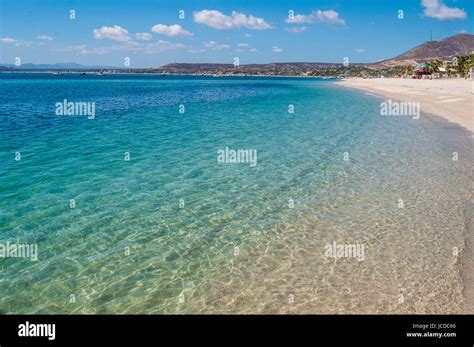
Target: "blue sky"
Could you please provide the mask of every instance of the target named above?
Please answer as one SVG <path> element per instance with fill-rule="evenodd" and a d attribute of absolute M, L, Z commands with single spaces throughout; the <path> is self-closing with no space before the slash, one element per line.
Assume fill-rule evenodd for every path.
<path fill-rule="evenodd" d="M 2 0 L 0 6 L 0 63 L 13 63 L 17 56 L 24 63 L 42 63 L 75 62 L 87 65 L 101 65 L 124 66 L 127 57 L 131 67 L 156 67 L 172 62 L 208 62 L 231 63 L 239 56 L 240 64 L 291 61 L 340 62 L 347 56 L 350 62 L 370 62 L 392 57 L 428 40 L 432 29 L 434 39 L 440 39 L 462 32 L 473 33 L 474 0 L 391 0 L 289 1 L 267 0 L 255 1 L 243 0 L 211 1 L 189 0 L 157 1 L 131 0 L 127 1 L 95 0 L 58 1 L 48 0 Z M 75 19 L 70 18 L 71 10 L 75 11 Z M 403 10 L 403 18 L 399 20 L 399 10 Z M 180 18 L 180 10 L 184 10 L 184 18 Z"/>

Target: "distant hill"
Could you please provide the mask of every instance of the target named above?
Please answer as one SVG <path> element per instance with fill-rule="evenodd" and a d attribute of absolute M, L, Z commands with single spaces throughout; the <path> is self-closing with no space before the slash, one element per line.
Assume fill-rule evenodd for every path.
<path fill-rule="evenodd" d="M 0 71 L 29 70 L 67 70 L 71 71 L 98 70 L 112 70 L 112 72 L 155 73 L 168 74 L 182 74 L 215 75 L 219 76 L 228 75 L 296 76 L 337 77 L 347 77 L 354 76 L 371 77 L 383 74 L 387 76 L 394 74 L 399 74 L 404 65 L 411 65 L 436 59 L 443 60 L 451 60 L 456 56 L 474 53 L 474 35 L 468 34 L 458 34 L 439 41 L 432 41 L 426 42 L 394 58 L 372 63 L 350 63 L 347 67 L 340 63 L 300 62 L 271 63 L 261 64 L 247 64 L 236 66 L 232 64 L 206 63 L 176 63 L 168 64 L 158 68 L 121 68 L 110 66 L 86 66 L 75 63 L 37 64 L 24 64 L 19 67 L 9 64 L 0 64 Z"/>
<path fill-rule="evenodd" d="M 158 69 L 154 69 L 154 72 L 169 74 L 212 74 L 221 75 L 225 74 L 236 75 L 285 75 L 289 76 L 302 75 L 315 71 L 322 71 L 342 69 L 343 65 L 339 63 L 287 62 L 285 63 L 248 64 L 236 67 L 232 64 L 197 63 L 176 63 L 165 65 Z M 351 64 L 352 67 L 362 67 L 368 64 Z"/>
<path fill-rule="evenodd" d="M 474 49 L 474 35 L 468 34 L 459 34 L 444 39 L 440 41 L 429 41 L 422 44 L 394 58 L 374 63 L 374 67 L 388 67 L 400 65 L 409 65 L 435 59 L 442 60 L 452 60 L 453 57 L 461 55 L 467 55 L 473 53 Z"/>
<path fill-rule="evenodd" d="M 28 63 L 18 66 L 13 65 L 15 64 L 0 64 L 0 69 L 9 70 L 13 69 L 24 70 L 89 70 L 110 69 L 117 69 L 117 67 L 109 66 L 86 66 L 76 63 L 67 63 L 45 64 L 37 64 Z"/>
<path fill-rule="evenodd" d="M 171 74 L 213 74 L 220 75 L 224 74 L 229 75 L 235 74 L 262 75 L 286 75 L 290 76 L 301 75 L 313 75 L 337 76 L 349 73 L 350 75 L 367 74 L 372 74 L 369 70 L 391 69 L 397 67 L 405 65 L 412 65 L 418 63 L 436 59 L 443 60 L 451 60 L 455 56 L 471 54 L 474 50 L 474 35 L 468 34 L 459 34 L 454 36 L 446 38 L 440 41 L 430 41 L 422 44 L 394 58 L 373 63 L 361 64 L 355 64 L 351 63 L 348 68 L 344 68 L 342 64 L 338 63 L 323 63 L 301 62 L 257 64 L 251 64 L 241 65 L 237 68 L 230 64 L 190 63 L 176 63 L 165 65 L 158 69 L 154 69 L 155 72 Z"/>

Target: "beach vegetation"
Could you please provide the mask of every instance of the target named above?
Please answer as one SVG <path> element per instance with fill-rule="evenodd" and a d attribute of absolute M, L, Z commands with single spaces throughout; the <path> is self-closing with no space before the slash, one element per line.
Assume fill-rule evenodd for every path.
<path fill-rule="evenodd" d="M 446 63 L 446 71 L 449 77 L 453 77 L 454 76 L 466 78 L 469 74 L 470 69 L 474 67 L 474 53 L 469 55 L 463 55 L 454 57 L 452 61 Z"/>

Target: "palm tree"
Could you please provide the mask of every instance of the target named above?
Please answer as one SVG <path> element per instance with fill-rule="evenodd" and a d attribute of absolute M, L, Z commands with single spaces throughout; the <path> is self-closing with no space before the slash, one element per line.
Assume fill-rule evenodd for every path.
<path fill-rule="evenodd" d="M 469 55 L 461 56 L 456 56 L 453 60 L 451 64 L 449 64 L 450 68 L 456 73 L 462 77 L 466 77 L 469 72 L 469 70 L 474 64 L 474 54 Z"/>
<path fill-rule="evenodd" d="M 433 60 L 427 63 L 429 67 L 429 72 L 431 73 L 435 73 L 439 72 L 439 66 L 440 68 L 443 64 L 443 62 L 439 60 L 435 59 L 437 60 Z"/>
<path fill-rule="evenodd" d="M 470 68 L 473 68 L 474 66 L 474 54 L 469 55 L 463 56 L 462 57 L 462 70 L 461 72 L 463 77 L 467 77 L 467 76 L 469 73 Z"/>

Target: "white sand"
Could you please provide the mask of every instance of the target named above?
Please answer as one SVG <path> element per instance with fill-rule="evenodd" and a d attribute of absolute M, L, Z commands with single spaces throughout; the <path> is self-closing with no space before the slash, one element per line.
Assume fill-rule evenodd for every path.
<path fill-rule="evenodd" d="M 420 102 L 421 111 L 437 115 L 462 126 L 474 133 L 474 81 L 461 79 L 446 79 L 424 80 L 388 78 L 384 79 L 354 79 L 345 79 L 337 84 L 354 88 L 380 95 L 386 100 L 390 99 L 403 101 Z M 464 285 L 464 295 L 466 299 L 466 313 L 474 313 L 474 237 L 470 228 L 465 240 L 466 246 L 460 260 L 460 264 Z"/>
<path fill-rule="evenodd" d="M 393 78 L 360 79 L 355 78 L 336 82 L 340 85 L 355 88 L 382 95 L 386 99 L 415 102 L 419 102 L 421 109 L 425 112 L 437 115 L 456 123 L 473 132 L 474 132 L 474 81 L 462 79 L 446 79 L 424 80 Z"/>

